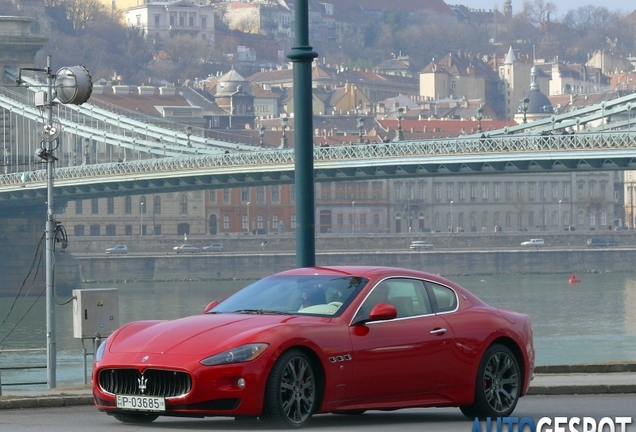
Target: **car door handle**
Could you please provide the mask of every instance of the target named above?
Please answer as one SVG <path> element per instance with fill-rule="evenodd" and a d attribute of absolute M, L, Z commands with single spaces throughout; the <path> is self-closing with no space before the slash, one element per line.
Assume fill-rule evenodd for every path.
<path fill-rule="evenodd" d="M 447 329 L 443 328 L 439 328 L 437 329 L 431 330 L 430 333 L 432 335 L 442 335 L 446 333 L 447 331 Z"/>

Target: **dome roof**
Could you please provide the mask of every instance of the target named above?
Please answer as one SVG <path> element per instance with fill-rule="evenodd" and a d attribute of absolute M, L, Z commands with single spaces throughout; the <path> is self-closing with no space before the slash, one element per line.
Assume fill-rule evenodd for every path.
<path fill-rule="evenodd" d="M 530 90 L 524 97 L 524 99 L 528 99 L 528 105 L 527 114 L 541 114 L 545 115 L 554 113 L 553 107 L 548 97 L 539 90 Z M 523 113 L 523 108 L 521 101 L 517 109 L 517 113 Z"/>
<path fill-rule="evenodd" d="M 243 77 L 239 73 L 232 69 L 227 73 L 220 78 L 217 83 L 217 90 L 215 96 L 230 96 L 238 91 L 242 91 L 246 93 L 251 94 L 249 82 Z"/>
<path fill-rule="evenodd" d="M 519 104 L 517 108 L 517 113 L 523 113 L 523 100 L 527 99 L 528 103 L 526 114 L 532 114 L 546 116 L 554 113 L 554 109 L 548 97 L 540 91 L 538 79 L 539 69 L 534 65 L 531 70 L 531 89 L 524 97 L 524 98 Z"/>

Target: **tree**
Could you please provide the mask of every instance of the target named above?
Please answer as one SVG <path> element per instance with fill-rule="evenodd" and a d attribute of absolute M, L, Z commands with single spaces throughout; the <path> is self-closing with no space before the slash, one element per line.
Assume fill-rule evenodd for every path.
<path fill-rule="evenodd" d="M 74 30 L 84 30 L 90 27 L 108 15 L 106 8 L 101 4 L 99 0 L 62 0 L 61 4 L 66 10 L 67 17 L 72 24 Z"/>
<path fill-rule="evenodd" d="M 36 64 L 42 66 L 46 64 L 46 56 L 51 54 L 55 64 L 80 64 L 87 67 L 95 81 L 101 78 L 110 79 L 116 71 L 120 75 L 128 82 L 137 82 L 142 79 L 148 79 L 147 67 L 152 59 L 153 51 L 152 45 L 138 29 L 124 26 L 116 19 L 116 15 L 105 13 L 87 29 L 79 31 L 64 32 L 53 30 L 51 36 L 44 47 L 36 56 Z"/>

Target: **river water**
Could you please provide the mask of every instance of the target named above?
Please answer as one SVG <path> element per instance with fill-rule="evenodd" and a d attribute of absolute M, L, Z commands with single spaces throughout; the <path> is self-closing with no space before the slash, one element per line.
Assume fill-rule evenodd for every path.
<path fill-rule="evenodd" d="M 470 290 L 491 305 L 515 310 L 529 314 L 532 318 L 538 365 L 575 364 L 598 362 L 636 361 L 636 274 L 616 273 L 578 275 L 583 281 L 569 285 L 567 274 L 548 275 L 540 274 L 453 277 L 452 279 Z M 173 319 L 201 312 L 211 300 L 222 298 L 246 285 L 250 281 L 192 281 L 194 282 L 99 284 L 87 284 L 81 288 L 115 287 L 119 289 L 120 324 L 141 319 Z M 46 348 L 46 309 L 44 295 L 39 299 L 35 296 L 18 298 L 0 297 L 0 351 L 12 349 Z M 72 303 L 56 306 L 57 387 L 84 384 L 81 340 L 73 337 Z M 46 352 L 25 354 L 0 353 L 0 366 L 46 366 Z M 46 381 L 46 369 L 29 369 L 17 371 L 2 370 L 2 383 Z M 46 385 L 10 386 L 14 389 L 43 389 Z M 90 353 L 93 345 L 86 340 L 85 345 Z M 90 371 L 91 357 L 86 360 Z M 57 301 L 62 304 L 66 299 L 62 298 Z"/>

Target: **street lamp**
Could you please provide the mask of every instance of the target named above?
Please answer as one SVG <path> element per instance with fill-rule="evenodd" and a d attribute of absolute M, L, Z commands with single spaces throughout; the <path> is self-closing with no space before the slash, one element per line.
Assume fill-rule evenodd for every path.
<path fill-rule="evenodd" d="M 250 201 L 247 201 L 246 205 L 247 207 L 247 233 L 251 232 L 250 231 Z"/>
<path fill-rule="evenodd" d="M 5 146 L 4 151 L 4 173 L 7 174 L 8 172 L 9 165 L 11 153 L 11 150 L 9 146 Z"/>
<path fill-rule="evenodd" d="M 281 149 L 285 149 L 289 148 L 288 145 L 286 133 L 286 129 L 288 125 L 288 118 L 286 117 L 282 117 L 281 120 L 281 126 L 282 132 L 281 143 L 279 148 Z"/>
<path fill-rule="evenodd" d="M 396 136 L 394 140 L 395 141 L 400 141 L 404 140 L 404 134 L 402 128 L 402 121 L 404 109 L 403 107 L 399 107 L 397 111 L 397 117 L 398 123 L 397 128 L 398 128 Z"/>
<path fill-rule="evenodd" d="M 153 194 L 152 207 L 152 233 L 151 233 L 153 236 L 156 235 L 156 218 L 157 200 L 157 196 Z"/>
<path fill-rule="evenodd" d="M 352 234 L 356 233 L 355 232 L 355 212 L 354 208 L 355 204 L 355 201 L 352 201 L 351 206 L 351 216 L 352 230 Z"/>
<path fill-rule="evenodd" d="M 529 107 L 529 98 L 526 97 L 521 100 L 521 104 L 523 112 L 523 122 L 524 124 L 527 123 L 527 111 Z"/>
<path fill-rule="evenodd" d="M 628 114 L 628 130 L 630 129 L 631 119 L 631 111 L 632 107 L 631 103 L 628 103 L 627 102 L 626 107 Z"/>
<path fill-rule="evenodd" d="M 557 226 L 559 231 L 562 225 L 561 208 L 562 199 L 558 201 L 559 206 L 558 217 L 558 221 Z"/>
<path fill-rule="evenodd" d="M 263 148 L 264 148 L 264 134 L 266 129 L 265 126 L 261 125 L 260 125 L 258 129 L 259 135 L 259 139 L 260 147 Z"/>
<path fill-rule="evenodd" d="M 541 231 L 545 231 L 545 182 L 541 182 Z"/>
<path fill-rule="evenodd" d="M 90 163 L 89 154 L 89 140 L 87 137 L 85 140 L 84 148 L 84 152 L 83 165 L 86 165 Z"/>
<path fill-rule="evenodd" d="M 601 104 L 602 114 L 602 129 L 604 132 L 605 126 L 605 110 L 606 104 L 604 100 Z"/>
<path fill-rule="evenodd" d="M 539 193 L 541 193 L 542 205 L 541 226 L 541 231 L 545 231 L 545 181 L 544 181 L 539 184 L 537 181 L 537 186 L 541 186 L 539 188 Z"/>
<path fill-rule="evenodd" d="M 190 139 L 190 137 L 192 134 L 192 126 L 188 125 L 186 128 L 187 142 L 187 147 L 192 147 Z"/>
<path fill-rule="evenodd" d="M 450 202 L 450 231 L 452 234 L 453 230 L 453 205 L 454 201 L 452 199 Z"/>
<path fill-rule="evenodd" d="M 143 224 L 143 218 L 145 207 L 145 202 L 141 201 L 140 204 L 140 236 L 142 236 L 144 235 Z"/>
<path fill-rule="evenodd" d="M 358 141 L 361 145 L 363 142 L 363 134 L 364 120 L 362 117 L 358 117 L 357 119 L 358 137 L 359 137 Z"/>
<path fill-rule="evenodd" d="M 481 104 L 476 113 L 476 117 L 478 122 L 478 132 L 482 133 L 482 128 L 483 110 L 483 106 L 482 108 Z"/>

